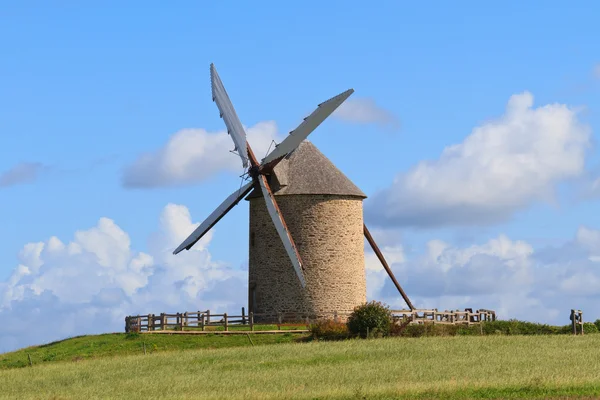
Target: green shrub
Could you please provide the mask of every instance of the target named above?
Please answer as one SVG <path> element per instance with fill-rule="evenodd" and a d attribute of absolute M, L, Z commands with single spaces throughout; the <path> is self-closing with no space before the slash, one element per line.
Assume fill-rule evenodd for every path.
<path fill-rule="evenodd" d="M 584 322 L 583 326 L 583 330 L 584 334 L 596 333 L 600 332 L 595 324 L 595 323 L 588 322 Z"/>
<path fill-rule="evenodd" d="M 572 329 L 571 325 L 559 326 L 555 326 L 516 320 L 500 320 L 485 322 L 468 326 L 464 325 L 428 324 L 412 324 L 400 329 L 400 324 L 394 324 L 391 326 L 390 335 L 394 336 L 411 337 L 436 336 L 491 335 L 540 335 L 563 334 L 572 334 Z M 590 333 L 597 332 L 595 324 L 587 323 L 584 327 L 584 333 Z"/>
<path fill-rule="evenodd" d="M 441 336 L 455 336 L 463 328 L 457 325 L 435 324 L 427 323 L 425 324 L 412 324 L 408 325 L 401 330 L 399 329 L 400 325 L 396 324 L 392 325 L 390 333 L 391 336 L 412 337 Z"/>
<path fill-rule="evenodd" d="M 310 326 L 311 331 L 314 338 L 329 340 L 338 340 L 348 338 L 349 335 L 347 325 L 344 323 L 331 320 L 320 320 Z"/>
<path fill-rule="evenodd" d="M 356 307 L 348 318 L 347 325 L 349 332 L 360 337 L 373 337 L 388 336 L 392 322 L 392 316 L 389 307 L 380 302 L 372 301 Z"/>
<path fill-rule="evenodd" d="M 594 324 L 600 332 L 600 319 L 597 319 L 594 323 Z"/>
<path fill-rule="evenodd" d="M 520 321 L 515 319 L 512 319 L 507 321 L 501 320 L 492 321 L 483 323 L 481 330 L 487 335 L 494 334 L 517 335 L 533 335 L 556 334 L 569 333 L 565 331 L 565 327 L 560 327 L 524 321 Z"/>

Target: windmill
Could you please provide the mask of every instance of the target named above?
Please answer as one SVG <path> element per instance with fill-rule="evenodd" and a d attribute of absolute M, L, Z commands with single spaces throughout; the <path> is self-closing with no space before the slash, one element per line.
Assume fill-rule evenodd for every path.
<path fill-rule="evenodd" d="M 310 143 L 304 140 L 355 91 L 350 89 L 322 103 L 270 153 L 259 162 L 246 138 L 246 134 L 214 65 L 210 65 L 212 95 L 242 163 L 251 181 L 241 187 L 229 196 L 175 249 L 174 254 L 190 249 L 199 240 L 244 197 L 251 201 L 250 263 L 249 304 L 251 311 L 282 311 L 308 308 L 317 313 L 329 312 L 332 307 L 339 311 L 350 309 L 366 300 L 363 244 L 356 239 L 364 235 L 409 307 L 415 309 L 395 278 L 362 219 L 362 201 L 366 196 L 357 188 Z M 311 266 L 308 272 L 301 253 L 311 260 L 322 260 L 309 250 L 317 247 L 330 253 L 327 263 L 335 265 L 337 256 L 340 266 L 332 272 L 312 273 L 322 266 Z M 294 222 L 292 231 L 303 238 L 300 252 L 283 215 L 291 217 Z M 347 231 L 336 231 L 335 227 L 342 225 L 342 220 L 352 221 Z M 282 213 L 273 186 L 284 203 L 287 211 Z M 331 216 L 329 227 L 319 222 L 327 215 Z M 303 230 L 308 224 L 317 229 L 305 234 Z M 334 291 L 347 300 L 340 300 L 329 295 Z M 338 212 L 341 203 L 342 207 L 350 206 L 351 211 Z M 344 270 L 346 263 L 355 266 L 350 270 Z M 330 239 L 325 241 L 319 237 L 328 235 Z M 315 180 L 321 181 L 317 186 L 310 183 Z M 289 202 L 292 197 L 301 201 Z M 344 249 L 344 240 L 350 244 Z M 256 288 L 262 286 L 258 293 L 258 302 Z M 338 213 L 341 219 L 333 218 Z M 348 263 L 348 254 L 353 255 Z M 307 272 L 310 278 L 307 286 Z M 319 218 L 313 212 L 319 212 Z"/>

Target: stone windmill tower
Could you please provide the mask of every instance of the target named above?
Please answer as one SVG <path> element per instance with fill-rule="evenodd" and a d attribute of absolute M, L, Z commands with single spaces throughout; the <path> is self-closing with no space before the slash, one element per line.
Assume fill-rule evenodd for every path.
<path fill-rule="evenodd" d="M 249 284 L 248 306 L 256 313 L 267 313 L 305 311 L 318 315 L 331 315 L 335 312 L 350 312 L 356 306 L 366 301 L 366 292 L 362 200 L 367 197 L 311 143 L 304 140 L 290 157 L 277 164 L 269 178 L 273 192 L 303 262 L 306 287 L 302 288 L 290 264 L 290 260 L 271 220 L 263 197 L 256 190 L 247 197 L 250 203 Z"/>
<path fill-rule="evenodd" d="M 250 181 L 226 198 L 173 253 L 188 250 L 242 199 L 249 194 L 250 217 L 249 310 L 261 314 L 280 312 L 306 312 L 320 316 L 327 316 L 334 312 L 348 312 L 366 300 L 363 233 L 410 308 L 414 308 L 397 282 L 363 222 L 362 201 L 366 196 L 313 145 L 304 139 L 353 93 L 352 88 L 324 102 L 264 158 L 259 163 L 246 139 L 246 134 L 213 64 L 211 64 L 211 78 L 212 94 L 230 135 Z"/>

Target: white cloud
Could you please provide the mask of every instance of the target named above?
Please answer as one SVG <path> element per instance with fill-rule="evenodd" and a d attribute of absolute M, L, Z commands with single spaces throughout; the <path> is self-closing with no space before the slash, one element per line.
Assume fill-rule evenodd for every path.
<path fill-rule="evenodd" d="M 350 98 L 339 107 L 332 115 L 341 120 L 353 123 L 366 124 L 376 124 L 395 128 L 399 128 L 399 122 L 395 115 L 380 106 L 371 98 Z"/>
<path fill-rule="evenodd" d="M 564 105 L 554 104 L 533 108 L 533 96 L 526 92 L 510 97 L 504 116 L 477 127 L 462 143 L 446 147 L 438 160 L 421 162 L 408 171 L 397 176 L 390 187 L 376 194 L 367 204 L 367 215 L 380 225 L 397 226 L 427 226 L 483 224 L 505 220 L 515 212 L 536 201 L 549 201 L 553 198 L 555 185 L 559 182 L 579 176 L 584 172 L 585 152 L 590 142 L 590 130 L 579 122 L 576 111 Z"/>
<path fill-rule="evenodd" d="M 156 151 L 142 155 L 124 170 L 122 181 L 124 186 L 135 188 L 146 188 L 166 186 L 174 186 L 201 182 L 222 171 L 242 172 L 241 160 L 237 155 L 230 153 L 234 147 L 233 142 L 226 131 L 210 132 L 203 129 L 184 129 L 172 135 L 166 144 Z M 277 127 L 274 121 L 268 121 L 259 123 L 246 129 L 248 140 L 257 158 L 261 159 L 265 156 L 273 140 L 281 141 L 277 133 Z"/>
<path fill-rule="evenodd" d="M 394 263 L 392 268 L 397 278 L 417 308 L 462 309 L 466 307 L 496 309 L 501 319 L 518 318 L 533 321 L 564 325 L 568 323 L 569 309 L 582 308 L 588 321 L 600 318 L 600 312 L 597 307 L 600 296 L 600 264 L 594 256 L 600 253 L 600 231 L 581 226 L 574 239 L 560 247 L 537 250 L 524 241 L 514 241 L 503 235 L 482 244 L 461 248 L 436 240 L 431 240 L 422 254 Z M 403 301 L 384 271 L 379 271 L 377 279 L 385 281 L 380 290 L 370 293 L 370 298 L 382 299 L 395 308 L 405 308 Z"/>
<path fill-rule="evenodd" d="M 0 174 L 0 187 L 5 187 L 34 182 L 38 178 L 40 173 L 46 168 L 42 163 L 23 162 Z"/>
<path fill-rule="evenodd" d="M 76 232 L 72 241 L 66 244 L 54 236 L 44 242 L 26 244 L 19 254 L 19 264 L 6 282 L 0 284 L 0 318 L 5 322 L 0 328 L 0 352 L 79 334 L 123 331 L 124 316 L 140 313 L 195 310 L 199 307 L 214 309 L 236 309 L 245 303 L 246 272 L 213 261 L 207 247 L 212 237 L 208 234 L 191 250 L 175 256 L 171 254 L 174 247 L 198 225 L 191 222 L 187 207 L 169 203 L 162 212 L 159 231 L 150 238 L 148 254 L 131 249 L 129 235 L 110 219 L 102 217 L 95 227 Z M 32 329 L 41 326 L 45 329 Z"/>

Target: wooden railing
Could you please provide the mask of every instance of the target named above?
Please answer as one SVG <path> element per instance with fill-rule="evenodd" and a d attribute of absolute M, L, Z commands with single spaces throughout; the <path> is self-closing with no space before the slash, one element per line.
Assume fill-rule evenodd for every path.
<path fill-rule="evenodd" d="M 444 324 L 467 324 L 465 325 L 477 324 L 481 322 L 492 321 L 496 321 L 496 314 L 494 310 L 480 309 L 473 311 L 470 309 L 452 311 L 452 310 L 439 311 L 436 309 L 417 309 L 413 310 L 392 310 L 393 319 L 403 322 L 409 319 L 411 324 L 421 324 L 425 323 Z"/>
<path fill-rule="evenodd" d="M 125 317 L 125 332 L 132 332 L 173 331 L 196 330 L 204 331 L 208 330 L 213 331 L 215 327 L 222 327 L 224 331 L 229 331 L 232 327 L 238 330 L 242 326 L 253 332 L 256 324 L 263 324 L 276 325 L 278 331 L 283 326 L 295 326 L 306 330 L 310 329 L 310 325 L 320 319 L 330 319 L 340 322 L 345 322 L 349 316 L 350 312 L 343 312 L 323 313 L 318 315 L 300 312 L 260 313 L 246 313 L 243 307 L 239 316 L 225 313 L 219 314 L 213 313 L 209 310 L 170 314 L 166 313 L 130 316 Z M 474 311 L 467 309 L 463 311 L 439 311 L 435 309 L 417 309 L 413 310 L 391 310 L 395 322 L 403 325 L 428 323 L 441 324 L 477 324 L 481 322 L 497 320 L 495 311 L 482 309 Z"/>
<path fill-rule="evenodd" d="M 277 330 L 280 330 L 282 326 L 296 326 L 305 329 L 309 329 L 311 323 L 319 319 L 317 316 L 306 313 L 252 313 L 246 314 L 243 307 L 240 315 L 234 315 L 226 313 L 218 314 L 213 313 L 209 310 L 171 314 L 167 313 L 129 316 L 125 317 L 125 332 L 149 332 L 154 331 L 213 330 L 213 327 L 222 327 L 224 331 L 228 331 L 233 327 L 239 327 L 244 326 L 253 332 L 256 324 L 255 321 L 261 324 L 277 325 Z M 337 313 L 331 315 L 336 319 L 338 318 Z"/>

